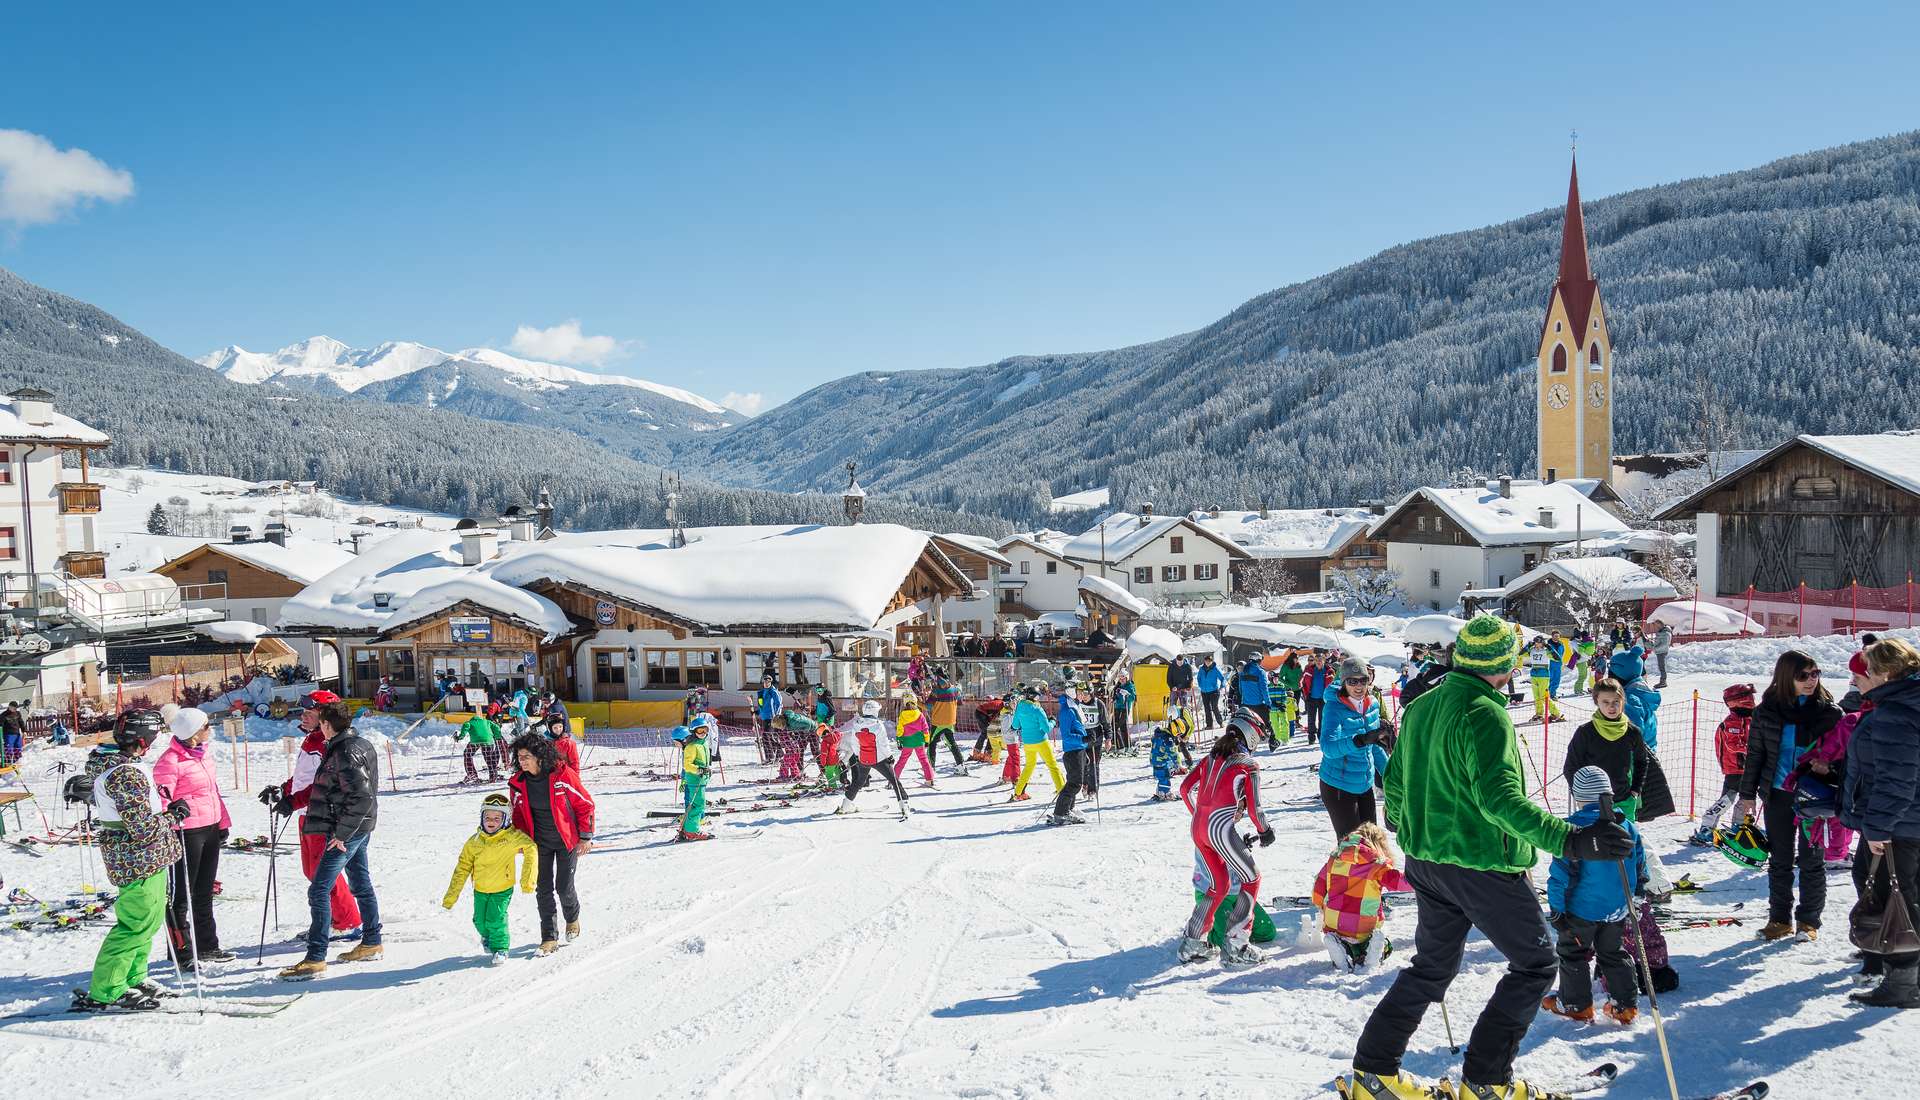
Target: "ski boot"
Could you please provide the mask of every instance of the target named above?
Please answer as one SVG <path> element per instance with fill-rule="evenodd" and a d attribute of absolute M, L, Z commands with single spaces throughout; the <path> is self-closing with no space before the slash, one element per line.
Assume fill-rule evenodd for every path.
<path fill-rule="evenodd" d="M 900 820 L 906 821 L 911 817 L 911 812 L 905 800 L 898 802 L 898 811 Z"/>
<path fill-rule="evenodd" d="M 1065 814 L 1060 816 L 1064 818 L 1063 824 L 1083 824 L 1088 823 L 1088 819 L 1076 810 L 1069 810 Z"/>
<path fill-rule="evenodd" d="M 1249 943 L 1236 943 L 1229 941 L 1222 951 L 1221 959 L 1223 966 L 1231 969 L 1249 967 L 1259 964 L 1265 960 L 1264 953 Z"/>
<path fill-rule="evenodd" d="M 1063 826 L 1071 823 L 1065 815 L 1049 814 L 1042 819 L 1044 824 L 1051 826 Z"/>
<path fill-rule="evenodd" d="M 311 980 L 323 975 L 327 969 L 327 965 L 324 961 L 310 960 L 304 960 L 290 967 L 281 970 L 278 975 L 282 980 L 295 981 Z"/>
<path fill-rule="evenodd" d="M 1550 1091 L 1520 1080 L 1514 1080 L 1506 1083 L 1494 1085 L 1478 1085 L 1462 1081 L 1457 1091 L 1457 1100 L 1571 1100 L 1570 1094 Z"/>
<path fill-rule="evenodd" d="M 178 994 L 155 981 L 148 979 L 139 983 L 132 988 L 153 999 L 176 998 Z"/>
<path fill-rule="evenodd" d="M 382 945 L 375 944 L 371 945 L 362 943 L 342 953 L 335 961 L 339 963 L 355 963 L 365 961 L 379 961 L 384 954 Z"/>
<path fill-rule="evenodd" d="M 1444 1100 L 1452 1100 L 1452 1090 L 1443 1082 L 1437 1086 L 1421 1084 L 1402 1072 L 1385 1079 L 1373 1073 L 1355 1070 L 1351 1079 L 1344 1076 L 1336 1078 L 1336 1089 L 1345 1100 Z"/>
<path fill-rule="evenodd" d="M 234 961 L 237 957 L 233 952 L 218 948 L 203 950 L 199 953 L 198 962 L 204 963 L 209 962 L 219 963 Z"/>
<path fill-rule="evenodd" d="M 508 953 L 504 951 L 495 951 L 490 953 L 489 958 L 489 966 L 494 967 L 498 967 L 506 964 L 508 960 Z"/>
<path fill-rule="evenodd" d="M 832 815 L 844 815 L 856 813 L 856 808 L 853 799 L 849 798 L 843 798 L 842 802 L 832 811 Z"/>
<path fill-rule="evenodd" d="M 1710 830 L 1697 830 L 1688 836 L 1686 843 L 1695 847 L 1709 848 L 1713 847 L 1714 841 Z"/>
<path fill-rule="evenodd" d="M 1204 939 L 1194 939 L 1183 934 L 1177 949 L 1178 958 L 1182 962 L 1193 962 L 1202 960 L 1212 955 L 1214 951 L 1213 945 Z"/>
<path fill-rule="evenodd" d="M 1009 802 L 1021 802 L 1030 801 L 1032 796 L 1024 792 L 1017 792 L 1008 799 Z"/>
<path fill-rule="evenodd" d="M 1620 1005 L 1610 1001 L 1604 1005 L 1603 1010 L 1606 1016 L 1620 1025 L 1629 1026 L 1635 1022 L 1638 1014 L 1636 1006 Z"/>
<path fill-rule="evenodd" d="M 134 1011 L 150 1011 L 160 1008 L 160 999 L 141 993 L 138 989 L 130 988 L 114 1002 L 104 1002 L 96 1000 L 85 990 L 75 990 L 69 1011 L 86 1013 L 103 1011 L 112 1008 Z"/>
<path fill-rule="evenodd" d="M 1350 973 L 1355 967 L 1351 953 L 1346 942 L 1330 931 L 1323 931 L 1322 938 L 1323 947 L 1334 970 L 1339 973 Z"/>
<path fill-rule="evenodd" d="M 567 942 L 571 943 L 579 939 L 581 935 L 581 927 L 579 921 L 575 920 L 566 922 L 565 931 Z"/>
<path fill-rule="evenodd" d="M 1158 791 L 1152 797 L 1152 801 L 1159 802 L 1169 802 L 1178 801 L 1178 796 L 1170 791 Z"/>
<path fill-rule="evenodd" d="M 704 832 L 690 832 L 682 829 L 675 838 L 675 842 L 685 842 L 704 841 L 714 839 L 713 834 Z"/>
<path fill-rule="evenodd" d="M 1541 1007 L 1546 1012 L 1580 1022 L 1592 1022 L 1595 1017 L 1594 1008 L 1590 1005 L 1576 1009 L 1563 1004 L 1556 995 L 1549 995 L 1542 999 Z"/>

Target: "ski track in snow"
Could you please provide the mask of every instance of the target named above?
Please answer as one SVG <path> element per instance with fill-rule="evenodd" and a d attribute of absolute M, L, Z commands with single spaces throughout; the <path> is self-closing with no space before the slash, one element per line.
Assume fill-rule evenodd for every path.
<path fill-rule="evenodd" d="M 1278 908 L 1267 962 L 1242 972 L 1175 962 L 1172 947 L 1190 909 L 1192 857 L 1183 807 L 1146 801 L 1153 786 L 1145 757 L 1109 757 L 1087 826 L 1038 827 L 1052 790 L 1040 771 L 1029 802 L 1011 806 L 987 769 L 910 792 L 914 816 L 899 822 L 884 791 L 868 790 L 854 819 L 829 819 L 830 797 L 716 817 L 716 843 L 669 845 L 643 811 L 673 803 L 672 788 L 608 766 L 589 770 L 606 847 L 582 859 L 583 939 L 545 960 L 530 957 L 538 923 L 530 896 L 514 898 L 510 963 L 490 969 L 474 941 L 467 895 L 448 913 L 437 904 L 485 788 L 448 788 L 445 754 L 429 748 L 398 755 L 400 794 L 384 793 L 371 859 L 388 935 L 382 962 L 332 967 L 323 979 L 293 987 L 271 974 L 299 957 L 305 885 L 291 856 L 281 861 L 282 919 L 263 968 L 252 964 L 268 860 L 234 852 L 223 859 L 222 941 L 243 959 L 208 977 L 209 996 L 307 992 L 303 1001 L 271 1020 L 185 1017 L 0 1024 L 0 1076 L 21 1096 L 68 1088 L 76 1076 L 143 1081 L 150 1096 L 472 1095 L 738 1097 L 1314 1097 L 1348 1064 L 1357 1030 L 1410 952 L 1415 906 L 1399 904 L 1386 925 L 1397 949 L 1379 973 L 1344 977 L 1329 971 L 1317 938 L 1293 943 L 1307 909 Z M 1844 930 L 1852 885 L 1831 875 L 1825 940 L 1765 946 L 1750 939 L 1764 913 L 1738 928 L 1674 931 L 1669 942 L 1684 985 L 1661 1002 L 1684 1094 L 1702 1094 L 1765 1076 L 1782 1098 L 1836 1091 L 1899 1096 L 1920 1018 L 1851 1007 Z M 1650 1019 L 1627 1031 L 1540 1017 L 1519 1054 L 1519 1073 L 1550 1081 L 1614 1060 L 1624 1072 L 1607 1096 L 1629 1100 L 1666 1095 Z M 1261 795 L 1281 839 L 1255 851 L 1265 897 L 1307 893 L 1331 837 L 1319 805 L 1282 805 L 1316 793 L 1310 750 L 1296 743 L 1269 760 Z M 0 1014 L 55 1003 L 83 982 L 106 924 L 60 933 L 0 932 Z M 1733 885 L 1687 903 L 1705 908 L 1764 898 L 1764 876 L 1678 843 L 1688 825 L 1672 818 L 1648 829 L 1673 874 Z M 1455 1035 L 1464 1041 L 1505 963 L 1477 936 L 1449 998 Z M 0 874 L 46 898 L 78 884 L 78 850 L 54 847 L 41 860 L 0 848 Z M 1459 1074 L 1434 1011 L 1413 1040 L 1406 1068 L 1425 1078 Z M 58 753 L 36 751 L 26 770 L 50 817 Z M 238 836 L 265 830 L 261 812 L 246 794 L 228 790 Z M 253 744 L 250 766 L 285 774 L 278 744 Z M 740 800 L 778 797 L 767 789 L 735 784 L 712 794 Z M 215 748 L 223 780 L 232 774 L 225 744 Z M 160 961 L 155 976 L 189 992 Z M 764 774 L 742 762 L 732 778 Z"/>

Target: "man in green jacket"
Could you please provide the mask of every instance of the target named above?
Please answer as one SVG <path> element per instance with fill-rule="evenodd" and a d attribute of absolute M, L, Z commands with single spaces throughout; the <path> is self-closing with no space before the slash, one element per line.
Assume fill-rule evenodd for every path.
<path fill-rule="evenodd" d="M 499 773 L 500 757 L 498 741 L 500 736 L 499 728 L 483 714 L 476 713 L 457 730 L 455 740 L 466 740 L 468 744 L 464 752 L 465 783 L 480 783 L 473 756 L 479 752 L 488 766 L 488 782 L 496 784 L 501 781 Z"/>
<path fill-rule="evenodd" d="M 1471 1034 L 1463 1066 L 1460 1100 L 1548 1100 L 1551 1094 L 1512 1079 L 1513 1058 L 1557 972 L 1556 954 L 1528 875 L 1542 851 L 1578 859 L 1618 861 L 1633 851 L 1632 837 L 1613 820 L 1603 820 L 1578 830 L 1531 802 L 1525 789 L 1514 732 L 1503 692 L 1519 660 L 1519 637 L 1513 626 L 1484 613 L 1461 628 L 1454 646 L 1451 673 L 1407 708 L 1385 781 L 1387 819 L 1408 858 L 1405 873 L 1419 901 L 1413 958 L 1374 1010 L 1355 1048 L 1352 1081 L 1341 1089 L 1352 1100 L 1426 1100 L 1429 1088 L 1400 1073 L 1400 1061 L 1428 1006 L 1441 1000 L 1461 964 L 1466 938 L 1475 927 L 1508 959 L 1508 967 Z"/>

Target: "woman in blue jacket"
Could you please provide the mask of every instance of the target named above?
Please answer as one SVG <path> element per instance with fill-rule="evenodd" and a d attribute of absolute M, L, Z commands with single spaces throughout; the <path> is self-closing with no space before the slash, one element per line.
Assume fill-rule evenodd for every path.
<path fill-rule="evenodd" d="M 1319 743 L 1323 754 L 1319 772 L 1321 795 L 1337 840 L 1363 824 L 1377 823 L 1375 788 L 1383 776 L 1388 754 L 1378 741 L 1382 728 L 1381 707 L 1371 691 L 1371 669 L 1358 658 L 1348 657 L 1340 667 L 1342 691 L 1325 704 Z"/>
<path fill-rule="evenodd" d="M 1332 683 L 1331 656 L 1315 652 L 1310 654 L 1302 683 L 1303 705 L 1306 711 L 1309 746 L 1316 743 L 1320 736 L 1326 692 Z"/>
<path fill-rule="evenodd" d="M 1225 676 L 1212 657 L 1207 655 L 1196 675 L 1196 686 L 1202 698 L 1205 724 L 1203 728 L 1213 728 L 1222 724 L 1223 718 L 1219 704 L 1220 695 L 1225 683 Z"/>
<path fill-rule="evenodd" d="M 1860 679 L 1872 708 L 1859 722 L 1849 742 L 1842 805 L 1842 822 L 1860 831 L 1853 873 L 1856 888 L 1871 910 L 1879 913 L 1890 893 L 1889 873 L 1897 879 L 1911 920 L 1920 928 L 1920 652 L 1904 641 L 1886 638 L 1866 650 L 1868 673 Z M 1875 1007 L 1920 1008 L 1920 955 L 1869 956 L 1863 973 L 1883 972 L 1886 976 L 1878 988 L 1854 994 L 1856 1000 Z"/>

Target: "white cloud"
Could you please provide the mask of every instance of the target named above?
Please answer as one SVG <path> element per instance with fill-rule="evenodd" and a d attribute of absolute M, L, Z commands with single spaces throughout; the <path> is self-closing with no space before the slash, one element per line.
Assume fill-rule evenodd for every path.
<path fill-rule="evenodd" d="M 763 394 L 759 392 L 740 393 L 731 391 L 718 401 L 722 406 L 750 417 L 758 416 L 765 406 L 765 400 Z"/>
<path fill-rule="evenodd" d="M 585 335 L 577 318 L 543 329 L 522 324 L 518 326 L 509 344 L 510 351 L 536 359 L 574 365 L 603 366 L 611 360 L 629 355 L 637 345 L 637 341 L 624 341 L 603 335 Z"/>
<path fill-rule="evenodd" d="M 55 221 L 77 207 L 93 201 L 120 202 L 134 193 L 133 176 L 125 170 L 112 168 L 82 149 L 60 150 L 42 136 L 22 130 L 0 129 L 0 220 L 21 227 Z"/>

